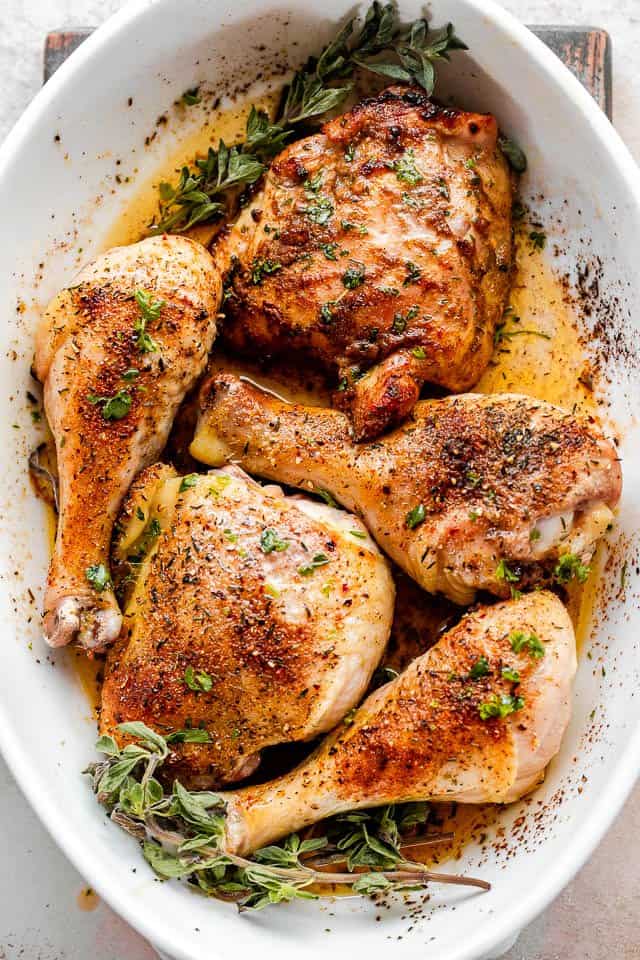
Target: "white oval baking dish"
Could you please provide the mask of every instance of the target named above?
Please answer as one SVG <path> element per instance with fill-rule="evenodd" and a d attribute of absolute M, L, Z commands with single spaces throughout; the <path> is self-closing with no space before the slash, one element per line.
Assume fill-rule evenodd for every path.
<path fill-rule="evenodd" d="M 489 895 L 433 887 L 428 905 L 419 912 L 399 905 L 376 922 L 376 907 L 359 900 L 295 904 L 248 917 L 177 886 L 156 882 L 132 841 L 107 821 L 79 773 L 92 755 L 95 732 L 86 700 L 65 653 L 48 655 L 41 640 L 38 615 L 48 555 L 45 509 L 29 489 L 25 459 L 37 436 L 25 400 L 37 309 L 102 242 L 106 230 L 126 202 L 128 187 L 113 190 L 115 173 L 142 179 L 171 148 L 174 132 L 169 122 L 148 149 L 143 146 L 159 115 L 185 90 L 206 79 L 225 90 L 235 78 L 251 79 L 275 51 L 290 50 L 297 61 L 316 49 L 351 8 L 342 0 L 327 0 L 320 13 L 303 0 L 216 0 L 148 0 L 131 4 L 90 38 L 40 93 L 4 144 L 0 156 L 0 205 L 6 222 L 0 253 L 0 280 L 3 308 L 1 364 L 3 473 L 0 602 L 4 629 L 0 700 L 0 744 L 27 797 L 64 851 L 104 898 L 169 957 L 190 960 L 251 956 L 337 958 L 396 956 L 464 960 L 496 956 L 559 891 L 589 855 L 622 804 L 640 768 L 640 707 L 637 652 L 640 626 L 634 549 L 639 520 L 640 449 L 633 412 L 639 385 L 640 325 L 633 309 L 640 296 L 636 251 L 640 228 L 639 173 L 611 126 L 576 80 L 534 36 L 490 0 L 435 0 L 432 13 L 435 24 L 451 20 L 472 49 L 441 72 L 440 94 L 449 93 L 464 105 L 496 112 L 503 129 L 519 138 L 531 161 L 523 191 L 534 197 L 548 233 L 547 255 L 584 285 L 597 281 L 600 293 L 586 327 L 609 382 L 605 398 L 622 431 L 626 490 L 617 528 L 611 535 L 592 631 L 581 657 L 571 726 L 545 783 L 529 802 L 504 811 L 505 849 L 484 858 L 471 847 L 459 867 L 480 872 L 494 883 Z M 418 0 L 405 0 L 400 11 L 408 19 L 420 15 Z"/>

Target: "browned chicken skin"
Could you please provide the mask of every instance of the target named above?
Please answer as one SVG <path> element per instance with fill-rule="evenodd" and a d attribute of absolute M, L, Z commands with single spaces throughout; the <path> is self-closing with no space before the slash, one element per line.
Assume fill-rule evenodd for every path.
<path fill-rule="evenodd" d="M 333 814 L 362 807 L 419 800 L 504 803 L 518 799 L 540 783 L 547 765 L 558 750 L 570 716 L 571 687 L 576 668 L 575 639 L 570 618 L 558 598 L 543 590 L 512 601 L 478 609 L 443 636 L 434 647 L 413 662 L 400 677 L 374 692 L 360 707 L 348 725 L 341 725 L 297 768 L 277 780 L 221 795 L 227 806 L 227 850 L 245 854 Z"/>
<path fill-rule="evenodd" d="M 108 554 L 113 522 L 123 498 L 138 471 L 157 458 L 166 441 L 173 418 L 184 395 L 202 371 L 215 336 L 221 277 L 206 249 L 185 237 L 161 236 L 109 251 L 81 270 L 73 286 L 62 291 L 49 306 L 39 331 L 36 347 L 36 373 L 44 385 L 45 409 L 55 441 L 58 462 L 60 514 L 45 598 L 44 632 L 49 645 L 58 646 L 77 640 L 88 649 L 100 648 L 117 638 L 122 620 L 108 577 Z M 151 314 L 146 321 L 135 295 L 137 290 L 149 301 Z"/>
<path fill-rule="evenodd" d="M 202 387 L 200 423 L 190 450 L 195 457 L 214 466 L 232 460 L 255 474 L 307 490 L 328 490 L 339 502 L 362 517 L 377 542 L 398 565 L 430 592 L 442 592 L 461 605 L 469 603 L 479 588 L 507 598 L 513 587 L 524 588 L 544 581 L 560 557 L 567 553 L 588 564 L 599 537 L 604 533 L 621 492 L 621 472 L 615 449 L 592 421 L 544 402 L 519 395 L 467 395 L 417 403 L 411 418 L 399 428 L 371 443 L 354 443 L 346 416 L 338 411 L 285 403 L 232 375 L 218 375 Z"/>
<path fill-rule="evenodd" d="M 134 487 L 118 524 L 123 530 L 115 549 L 119 560 L 134 556 L 134 583 L 129 585 L 122 639 L 110 650 L 102 693 L 101 730 L 118 736 L 117 723 L 140 719 L 166 737 L 190 727 L 200 727 L 208 743 L 174 743 L 167 770 L 189 786 L 206 787 L 245 778 L 257 767 L 263 747 L 310 739 L 333 728 L 362 697 L 387 644 L 393 611 L 394 589 L 388 565 L 358 519 L 345 512 L 302 496 L 285 497 L 277 486 L 262 487 L 236 467 L 183 479 L 168 468 L 148 468 Z"/>
<path fill-rule="evenodd" d="M 324 125 L 322 132 L 292 144 L 277 157 L 268 172 L 264 189 L 241 216 L 228 239 L 238 258 L 226 305 L 225 337 L 239 350 L 271 354 L 300 350 L 336 375 L 341 382 L 335 400 L 351 414 L 357 439 L 373 437 L 408 415 L 426 381 L 457 391 L 467 390 L 478 381 L 491 356 L 495 326 L 502 315 L 508 291 L 512 254 L 511 220 L 512 182 L 506 160 L 498 148 L 495 118 L 434 105 L 418 88 L 393 87 Z"/>

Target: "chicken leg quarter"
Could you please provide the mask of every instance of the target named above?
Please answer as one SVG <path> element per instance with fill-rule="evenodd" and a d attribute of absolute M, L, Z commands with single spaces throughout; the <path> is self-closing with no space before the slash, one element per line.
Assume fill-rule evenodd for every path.
<path fill-rule="evenodd" d="M 36 372 L 44 387 L 45 410 L 55 440 L 58 464 L 60 516 L 44 602 L 44 634 L 50 646 L 60 646 L 77 639 L 87 649 L 101 648 L 118 637 L 122 619 L 110 582 L 108 554 L 113 522 L 125 494 L 138 471 L 156 459 L 166 441 L 173 417 L 185 394 L 202 371 L 215 336 L 217 311 L 221 292 L 220 273 L 205 248 L 186 238 L 162 236 L 107 252 L 82 270 L 73 284 L 56 297 L 45 314 L 36 343 Z"/>
<path fill-rule="evenodd" d="M 565 554 L 575 559 L 561 567 L 567 577 L 577 561 L 588 564 L 597 541 L 612 518 L 611 510 L 620 497 L 621 473 L 615 449 L 589 420 L 529 397 L 513 395 L 467 395 L 417 403 L 410 421 L 374 442 L 355 444 L 346 416 L 338 411 L 284 403 L 232 375 L 218 375 L 202 388 L 200 420 L 191 449 L 194 456 L 213 466 L 232 459 L 254 474 L 308 490 L 327 490 L 346 508 L 360 514 L 379 545 L 427 591 L 444 593 L 462 606 L 471 602 L 476 590 L 483 589 L 508 598 L 512 587 L 524 588 L 544 581 Z"/>
<path fill-rule="evenodd" d="M 123 636 L 110 650 L 102 693 L 101 729 L 118 737 L 117 724 L 140 719 L 165 736 L 175 736 L 169 761 L 169 772 L 190 786 L 207 787 L 244 778 L 257 768 L 263 747 L 312 738 L 333 728 L 362 697 L 387 643 L 393 612 L 394 588 L 388 565 L 358 519 L 344 512 L 301 496 L 285 497 L 278 487 L 262 487 L 237 467 L 181 478 L 151 466 L 136 482 L 119 521 L 123 539 L 115 545 L 121 560 L 128 556 L 132 565 Z M 197 728 L 202 743 L 179 742 L 186 727 Z"/>
<path fill-rule="evenodd" d="M 561 602 L 551 593 L 539 592 L 474 612 L 463 619 L 399 677 L 373 693 L 358 710 L 351 724 L 338 727 L 302 764 L 280 779 L 221 795 L 227 808 L 226 847 L 230 853 L 245 854 L 334 814 L 359 808 L 417 800 L 508 803 L 522 797 L 542 780 L 546 766 L 558 750 L 570 716 L 571 685 L 576 669 L 575 639 L 571 622 Z"/>
<path fill-rule="evenodd" d="M 495 326 L 503 314 L 509 287 L 512 257 L 511 216 L 513 185 L 507 162 L 499 149 L 496 118 L 435 105 L 417 88 L 397 86 L 358 104 L 349 112 L 323 125 L 322 132 L 289 145 L 274 161 L 266 176 L 265 186 L 239 218 L 228 239 L 237 257 L 225 303 L 224 335 L 238 351 L 277 355 L 296 351 L 313 359 L 336 377 L 335 403 L 349 411 L 357 439 L 371 438 L 405 417 L 418 399 L 422 383 L 431 381 L 456 392 L 470 389 L 481 376 L 491 356 Z"/>

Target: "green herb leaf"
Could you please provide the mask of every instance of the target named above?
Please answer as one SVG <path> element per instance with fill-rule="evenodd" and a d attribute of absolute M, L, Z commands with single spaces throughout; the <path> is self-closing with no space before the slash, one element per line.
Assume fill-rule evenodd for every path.
<path fill-rule="evenodd" d="M 111 757 L 119 757 L 120 751 L 115 740 L 110 735 L 102 735 L 96 742 L 95 747 L 96 751 L 103 753 Z"/>
<path fill-rule="evenodd" d="M 298 573 L 302 576 L 310 576 L 319 568 L 326 565 L 330 562 L 329 558 L 323 553 L 317 553 L 308 564 L 303 565 L 298 568 Z"/>
<path fill-rule="evenodd" d="M 199 475 L 194 473 L 194 474 L 185 475 L 182 479 L 179 488 L 179 493 L 182 493 L 189 489 L 195 487 L 198 481 Z"/>
<path fill-rule="evenodd" d="M 556 581 L 560 584 L 567 584 L 574 578 L 581 584 L 586 581 L 591 571 L 591 567 L 583 563 L 576 554 L 568 553 L 561 556 L 553 571 Z"/>
<path fill-rule="evenodd" d="M 276 531 L 270 528 L 266 528 L 262 532 L 260 539 L 260 546 L 263 553 L 268 554 L 274 552 L 282 552 L 288 549 L 289 545 L 289 541 L 281 539 L 278 535 Z"/>
<path fill-rule="evenodd" d="M 318 487 L 315 491 L 322 499 L 326 504 L 330 506 L 335 508 L 339 508 L 340 506 L 329 491 Z"/>
<path fill-rule="evenodd" d="M 414 186 L 422 182 L 423 177 L 416 164 L 415 159 L 415 154 L 413 149 L 408 149 L 394 164 L 393 168 L 396 174 L 397 179 L 410 185 Z"/>
<path fill-rule="evenodd" d="M 421 503 L 411 509 L 407 514 L 405 520 L 405 526 L 409 529 L 413 529 L 423 523 L 426 518 L 426 511 L 424 505 Z"/>
<path fill-rule="evenodd" d="M 471 668 L 468 675 L 470 679 L 475 680 L 485 677 L 490 673 L 490 669 L 489 662 L 485 656 L 480 656 Z"/>
<path fill-rule="evenodd" d="M 510 635 L 510 644 L 513 651 L 517 653 L 524 651 L 528 652 L 530 656 L 536 659 L 541 659 L 545 654 L 544 645 L 535 634 L 527 634 L 522 631 L 516 631 Z"/>
<path fill-rule="evenodd" d="M 195 671 L 192 666 L 188 666 L 185 671 L 184 677 L 184 681 L 188 688 L 195 692 L 208 692 L 212 689 L 213 683 L 212 677 L 204 670 Z"/>
<path fill-rule="evenodd" d="M 92 405 L 100 405 L 102 417 L 107 421 L 123 419 L 130 411 L 133 399 L 130 393 L 125 389 L 119 389 L 116 394 L 110 397 L 91 395 L 87 398 Z"/>
<path fill-rule="evenodd" d="M 122 733 L 135 738 L 141 741 L 149 748 L 156 751 L 162 755 L 166 755 L 167 751 L 166 742 L 164 738 L 139 720 L 119 724 L 118 728 Z"/>
<path fill-rule="evenodd" d="M 546 242 L 546 234 L 541 231 L 533 230 L 529 232 L 528 238 L 533 248 L 537 250 L 541 250 L 545 248 Z"/>
<path fill-rule="evenodd" d="M 496 567 L 495 576 L 498 581 L 505 581 L 508 583 L 514 583 L 520 581 L 520 576 L 509 568 L 507 562 L 503 559 L 501 559 Z"/>
<path fill-rule="evenodd" d="M 514 668 L 507 666 L 503 666 L 501 672 L 502 678 L 514 683 L 520 683 L 520 675 L 518 670 Z"/>
<path fill-rule="evenodd" d="M 185 91 L 180 99 L 185 106 L 193 106 L 202 102 L 202 99 L 199 94 L 199 87 L 197 86 Z"/>
<path fill-rule="evenodd" d="M 421 270 L 416 264 L 411 261 L 406 261 L 405 266 L 406 276 L 403 282 L 403 287 L 418 282 L 421 277 Z"/>
<path fill-rule="evenodd" d="M 478 706 L 478 710 L 481 720 L 487 720 L 493 718 L 504 718 L 517 711 L 521 710 L 524 706 L 524 701 L 522 697 L 511 695 L 504 695 L 493 694 L 489 699 Z"/>
<path fill-rule="evenodd" d="M 98 593 L 102 593 L 106 589 L 112 589 L 112 581 L 108 570 L 104 564 L 100 564 L 92 565 L 86 568 L 85 575 L 87 580 L 90 584 Z"/>
<path fill-rule="evenodd" d="M 153 300 L 151 294 L 141 289 L 137 289 L 134 295 L 140 310 L 140 315 L 134 323 L 135 342 L 138 350 L 142 353 L 156 352 L 158 346 L 146 330 L 147 324 L 156 322 L 159 318 L 162 311 L 166 305 L 166 300 Z"/>
<path fill-rule="evenodd" d="M 508 160 L 509 164 L 515 172 L 522 174 L 527 168 L 527 159 L 524 152 L 515 140 L 501 136 L 497 139 L 499 147 Z"/>
<path fill-rule="evenodd" d="M 166 743 L 207 743 L 211 742 L 211 736 L 207 730 L 199 728 L 189 728 L 176 731 L 167 736 Z"/>
<path fill-rule="evenodd" d="M 329 197 L 324 195 L 318 195 L 312 202 L 302 209 L 302 212 L 314 223 L 321 226 L 325 226 L 334 214 L 334 207 L 333 203 Z"/>
<path fill-rule="evenodd" d="M 262 259 L 256 258 L 253 262 L 251 272 L 251 283 L 254 285 L 261 285 L 265 276 L 272 275 L 276 273 L 282 269 L 282 263 L 268 259 Z"/>
<path fill-rule="evenodd" d="M 355 289 L 364 283 L 365 277 L 365 269 L 364 264 L 358 263 L 348 268 L 342 276 L 342 283 L 346 288 L 351 290 Z"/>

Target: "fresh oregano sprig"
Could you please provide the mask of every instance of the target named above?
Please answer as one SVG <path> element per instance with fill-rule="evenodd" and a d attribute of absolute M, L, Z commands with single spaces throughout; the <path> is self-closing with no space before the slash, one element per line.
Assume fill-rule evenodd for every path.
<path fill-rule="evenodd" d="M 176 185 L 164 181 L 159 185 L 160 205 L 158 218 L 151 226 L 151 232 L 182 232 L 197 224 L 212 221 L 225 213 L 230 214 L 243 190 L 257 182 L 264 172 L 269 161 L 284 147 L 297 125 L 322 116 L 340 106 L 352 90 L 354 73 L 359 68 L 396 80 L 421 85 L 430 96 L 435 86 L 435 62 L 449 58 L 449 51 L 466 48 L 449 23 L 443 30 L 431 32 L 425 19 L 417 20 L 405 29 L 399 25 L 393 3 L 382 4 L 375 0 L 368 9 L 361 30 L 355 31 L 355 18 L 350 20 L 316 58 L 312 56 L 284 89 L 279 108 L 273 121 L 262 111 L 251 109 L 246 126 L 244 143 L 229 147 L 221 139 L 217 149 L 209 148 L 206 158 L 195 160 L 193 168 L 183 167 Z"/>
<path fill-rule="evenodd" d="M 403 845 L 439 843 L 450 835 L 423 835 L 429 815 L 429 804 L 410 803 L 339 815 L 325 822 L 326 835 L 302 837 L 293 833 L 280 842 L 255 851 L 251 858 L 240 857 L 225 850 L 225 805 L 223 795 L 205 791 L 187 791 L 177 780 L 169 793 L 154 775 L 170 754 L 169 741 L 139 721 L 119 725 L 118 730 L 131 741 L 121 749 L 112 736 L 101 736 L 95 747 L 105 758 L 90 764 L 84 772 L 90 775 L 99 802 L 109 811 L 112 820 L 140 841 L 145 858 L 160 879 L 181 879 L 216 898 L 236 902 L 240 910 L 260 909 L 268 905 L 300 898 L 315 899 L 319 894 L 309 887 L 320 884 L 348 884 L 354 892 L 370 895 L 384 891 L 413 889 L 431 881 L 470 885 L 489 890 L 489 884 L 479 879 L 429 872 L 424 866 L 405 858 Z M 323 872 L 322 867 L 331 864 L 331 873 Z M 334 872 L 343 863 L 345 872 Z"/>

